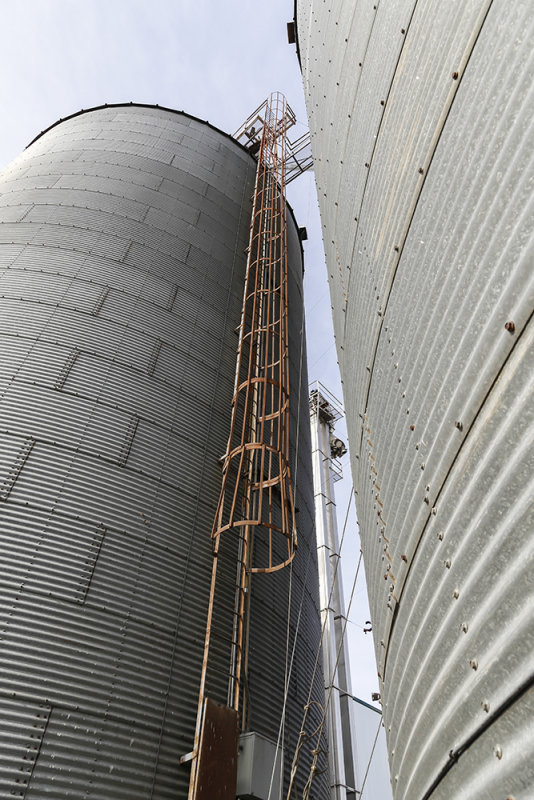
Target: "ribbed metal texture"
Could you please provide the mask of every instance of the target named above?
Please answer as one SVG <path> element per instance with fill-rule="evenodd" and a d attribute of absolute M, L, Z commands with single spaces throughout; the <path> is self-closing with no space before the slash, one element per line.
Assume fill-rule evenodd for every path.
<path fill-rule="evenodd" d="M 532 509 L 534 416 L 532 403 L 534 274 L 532 268 L 533 98 L 532 13 L 525 3 L 489 2 L 306 2 L 298 2 L 299 43 L 312 138 L 358 506 L 395 796 L 400 799 L 529 796 L 534 783 L 531 714 L 526 694 L 533 681 Z"/>
<path fill-rule="evenodd" d="M 211 570 L 211 530 L 220 484 L 219 458 L 226 448 L 235 368 L 236 327 L 239 323 L 255 161 L 226 135 L 187 115 L 150 107 L 120 106 L 93 110 L 53 126 L 3 173 L 0 185 L 0 542 L 2 547 L 0 618 L 0 797 L 185 798 L 189 770 L 179 766 L 179 757 L 192 749 Z M 279 628 L 271 630 L 275 602 L 285 636 L 287 606 L 274 599 L 278 584 L 267 581 L 254 597 L 255 629 L 250 678 L 255 725 L 276 739 L 282 704 L 284 651 Z M 302 587 L 313 505 L 305 396 L 301 397 L 303 440 L 299 446 L 302 551 L 294 580 Z M 319 633 L 314 566 L 312 562 L 304 595 L 306 623 L 301 629 L 304 673 L 309 684 L 308 651 L 315 649 Z M 298 365 L 300 349 L 302 260 L 295 225 L 291 220 L 292 296 L 297 308 L 291 334 L 292 360 Z M 297 735 L 307 687 L 295 687 L 289 702 L 293 738 Z M 225 701 L 228 652 L 214 650 L 220 677 L 212 688 L 215 700 Z M 225 581 L 231 603 L 236 568 L 227 567 Z M 295 437 L 297 409 L 294 405 L 292 424 Z"/>

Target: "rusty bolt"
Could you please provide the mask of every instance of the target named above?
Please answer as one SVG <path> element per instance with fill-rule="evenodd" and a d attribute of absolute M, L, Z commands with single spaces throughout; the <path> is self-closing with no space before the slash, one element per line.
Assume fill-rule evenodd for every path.
<path fill-rule="evenodd" d="M 513 321 L 507 321 L 504 327 L 507 331 L 512 334 L 515 332 L 515 325 Z"/>
<path fill-rule="evenodd" d="M 401 33 L 404 34 L 405 34 L 405 29 L 403 29 L 405 28 L 401 29 Z"/>
<path fill-rule="evenodd" d="M 414 431 L 415 427 L 413 424 L 411 425 L 410 426 L 410 430 L 413 431 Z"/>
<path fill-rule="evenodd" d="M 401 560 L 405 562 L 407 562 L 407 557 L 404 553 L 401 557 Z"/>
<path fill-rule="evenodd" d="M 457 80 L 459 76 L 459 74 L 456 70 L 454 73 L 453 71 L 452 78 L 455 80 Z"/>
<path fill-rule="evenodd" d="M 385 102 L 386 101 L 382 100 L 381 99 L 380 103 L 383 107 L 385 104 Z"/>
<path fill-rule="evenodd" d="M 424 170 L 421 166 L 418 171 L 420 175 L 424 174 Z"/>

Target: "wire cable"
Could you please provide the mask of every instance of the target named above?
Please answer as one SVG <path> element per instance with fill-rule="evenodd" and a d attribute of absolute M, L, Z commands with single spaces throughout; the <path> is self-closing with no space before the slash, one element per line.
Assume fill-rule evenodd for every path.
<path fill-rule="evenodd" d="M 293 759 L 289 786 L 286 800 L 290 800 L 301 751 L 305 741 L 310 737 L 305 733 L 305 727 L 309 711 L 312 704 L 311 698 L 316 675 L 320 660 L 323 642 L 326 626 L 326 616 L 322 625 L 321 634 L 317 650 L 308 696 L 307 702 L 304 708 L 304 713 L 298 740 Z M 338 557 L 334 568 L 334 572 L 327 605 L 329 606 L 336 583 L 338 572 L 348 521 L 354 491 L 352 486 L 350 494 L 341 538 L 338 551 Z M 360 558 L 353 586 L 352 598 L 361 560 L 361 551 Z M 343 643 L 343 636 L 341 642 Z"/>
<path fill-rule="evenodd" d="M 308 800 L 312 782 L 314 777 L 317 772 L 316 765 L 320 752 L 319 743 L 324 729 L 329 705 L 334 686 L 334 679 L 337 671 L 340 655 L 343 648 L 345 632 L 346 632 L 347 621 L 354 595 L 357 580 L 362 559 L 362 553 L 360 549 L 360 554 L 352 587 L 351 594 L 341 635 L 332 676 L 328 676 L 330 680 L 330 685 L 321 721 L 314 735 L 317 735 L 317 745 L 314 752 L 314 760 L 311 767 L 308 781 L 309 787 L 308 791 L 303 794 L 303 800 Z"/>
<path fill-rule="evenodd" d="M 380 718 L 379 723 L 373 744 L 370 756 L 369 757 L 361 788 L 360 791 L 360 796 L 359 800 L 362 800 L 365 786 L 371 763 L 374 753 L 380 730 L 382 723 L 382 718 Z"/>
<path fill-rule="evenodd" d="M 285 726 L 287 702 L 289 691 L 289 683 L 291 678 L 296 645 L 302 610 L 306 583 L 311 555 L 311 548 L 309 548 L 302 593 L 291 657 L 289 663 L 290 626 L 293 586 L 293 559 L 289 565 L 290 570 L 289 578 L 286 636 L 285 671 L 284 680 L 284 696 L 274 761 L 272 769 L 267 800 L 270 800 L 272 791 L 280 741 L 284 742 L 285 736 Z M 305 314 L 304 292 L 302 287 L 299 368 L 298 377 L 297 404 L 297 430 L 295 452 L 294 488 L 293 495 L 296 501 L 297 495 L 299 456 L 302 376 L 304 343 Z M 279 800 L 282 800 L 284 764 L 283 757 L 284 749 L 282 745 L 281 773 L 282 777 L 280 784 Z"/>

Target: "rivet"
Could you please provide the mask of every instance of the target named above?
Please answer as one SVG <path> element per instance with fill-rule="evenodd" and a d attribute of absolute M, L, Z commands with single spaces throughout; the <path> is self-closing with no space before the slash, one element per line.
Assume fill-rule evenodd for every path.
<path fill-rule="evenodd" d="M 494 754 L 499 760 L 502 759 L 503 755 L 502 747 L 500 745 L 496 745 L 494 748 Z"/>
<path fill-rule="evenodd" d="M 443 531 L 439 531 L 437 535 L 437 537 L 441 542 L 443 539 Z"/>
<path fill-rule="evenodd" d="M 460 421 L 456 421 L 455 423 L 455 427 L 460 431 L 464 430 L 463 429 L 463 423 Z"/>
<path fill-rule="evenodd" d="M 504 327 L 507 331 L 512 334 L 515 332 L 515 325 L 513 321 L 507 321 Z"/>
<path fill-rule="evenodd" d="M 488 701 L 486 700 L 484 700 L 481 705 L 482 709 L 486 712 L 489 712 L 490 708 L 490 705 Z"/>
<path fill-rule="evenodd" d="M 411 425 L 410 426 L 410 430 L 413 431 L 414 431 L 415 427 L 413 424 Z"/>
<path fill-rule="evenodd" d="M 459 590 L 457 589 L 455 589 L 452 594 L 452 595 L 454 599 L 458 599 L 459 597 Z"/>
<path fill-rule="evenodd" d="M 478 661 L 475 659 L 471 659 L 469 662 L 469 666 L 474 670 L 476 671 L 478 668 Z"/>
<path fill-rule="evenodd" d="M 449 559 L 445 560 L 444 564 L 447 569 L 450 569 L 451 565 L 451 561 L 452 560 Z"/>
<path fill-rule="evenodd" d="M 468 624 L 467 622 L 463 622 L 461 625 L 461 630 L 465 633 L 469 632 L 468 631 Z"/>
<path fill-rule="evenodd" d="M 424 470 L 425 468 L 425 463 L 423 462 L 420 466 L 421 470 Z"/>
<path fill-rule="evenodd" d="M 424 174 L 424 170 L 421 166 L 418 171 L 420 175 L 421 174 Z"/>
<path fill-rule="evenodd" d="M 459 76 L 459 74 L 458 72 L 454 72 L 452 75 L 452 78 L 455 80 L 457 80 Z"/>
<path fill-rule="evenodd" d="M 404 553 L 401 557 L 401 560 L 405 562 L 407 562 L 407 557 Z"/>

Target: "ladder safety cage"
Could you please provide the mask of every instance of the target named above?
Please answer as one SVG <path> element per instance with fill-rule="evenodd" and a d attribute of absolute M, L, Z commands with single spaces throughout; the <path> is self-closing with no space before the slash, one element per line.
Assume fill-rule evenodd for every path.
<path fill-rule="evenodd" d="M 249 701 L 247 684 L 248 634 L 251 574 L 272 573 L 291 563 L 297 547 L 297 534 L 289 452 L 290 389 L 289 384 L 287 223 L 286 184 L 307 168 L 300 165 L 286 133 L 296 122 L 295 116 L 282 93 L 274 92 L 251 116 L 234 137 L 246 145 L 257 158 L 257 165 L 237 355 L 229 437 L 222 463 L 221 489 L 211 535 L 213 542 L 213 564 L 197 715 L 194 748 L 182 761 L 191 761 L 190 800 L 201 800 L 206 783 L 204 775 L 215 754 L 204 752 L 206 724 L 212 731 L 214 720 L 206 721 L 206 709 L 211 708 L 207 683 L 210 643 L 215 634 L 221 639 L 221 632 L 215 629 L 216 609 L 225 603 L 218 590 L 218 570 L 224 542 L 229 536 L 237 554 L 231 632 L 225 638 L 229 645 L 227 713 L 241 714 L 241 728 L 245 729 Z M 304 148 L 300 137 L 299 152 Z"/>

